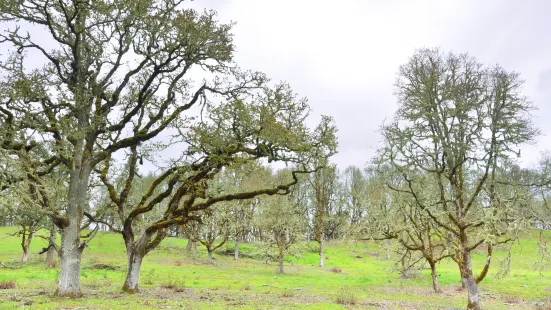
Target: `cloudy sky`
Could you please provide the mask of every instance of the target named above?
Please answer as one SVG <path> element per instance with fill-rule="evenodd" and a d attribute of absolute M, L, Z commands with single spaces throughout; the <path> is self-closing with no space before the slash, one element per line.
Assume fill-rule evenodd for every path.
<path fill-rule="evenodd" d="M 417 47 L 440 47 L 443 51 L 468 52 L 482 62 L 489 64 L 500 64 L 507 69 L 521 73 L 526 82 L 524 92 L 539 108 L 536 121 L 543 134 L 534 146 L 527 146 L 522 152 L 524 166 L 536 163 L 541 151 L 551 148 L 551 1 L 543 0 L 512 1 L 507 0 L 427 1 L 391 0 L 382 1 L 360 0 L 277 0 L 195 0 L 192 5 L 196 8 L 208 8 L 218 10 L 221 22 L 236 21 L 234 31 L 237 48 L 236 60 L 244 68 L 265 71 L 274 81 L 287 80 L 299 94 L 308 97 L 314 115 L 324 114 L 334 116 L 339 130 L 339 153 L 333 160 L 342 168 L 351 165 L 363 167 L 372 155 L 380 139 L 378 129 L 384 120 L 391 118 L 396 108 L 396 101 L 393 95 L 393 85 L 398 67 L 406 62 Z"/>

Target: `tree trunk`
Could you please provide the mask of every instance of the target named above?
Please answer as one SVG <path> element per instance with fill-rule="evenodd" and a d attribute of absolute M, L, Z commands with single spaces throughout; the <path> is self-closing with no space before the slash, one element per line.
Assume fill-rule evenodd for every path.
<path fill-rule="evenodd" d="M 192 247 L 192 242 L 190 237 L 188 237 L 188 241 L 186 247 L 186 251 L 189 251 L 187 252 L 191 251 Z"/>
<path fill-rule="evenodd" d="M 128 258 L 128 264 L 126 278 L 122 290 L 130 294 L 139 293 L 139 285 L 141 265 L 143 257 L 138 251 L 132 251 Z"/>
<path fill-rule="evenodd" d="M 284 235 L 282 235 L 280 236 L 279 253 L 278 257 L 279 261 L 279 273 L 283 274 L 284 272 L 284 256 L 285 258 L 284 249 Z"/>
<path fill-rule="evenodd" d="M 467 309 L 474 310 L 478 310 L 482 308 L 480 308 L 478 288 L 475 278 L 473 274 L 471 256 L 467 237 L 463 231 L 461 238 L 462 242 L 461 245 L 462 257 L 461 261 L 463 265 L 462 276 L 468 292 L 468 302 Z"/>
<path fill-rule="evenodd" d="M 234 260 L 238 260 L 239 256 L 239 241 L 237 238 L 235 242 L 234 255 Z"/>
<path fill-rule="evenodd" d="M 192 243 L 193 247 L 192 245 L 193 251 L 193 259 L 197 259 L 197 243 L 198 242 L 194 241 Z"/>
<path fill-rule="evenodd" d="M 438 277 L 436 269 L 436 263 L 434 262 L 429 262 L 430 268 L 431 266 L 431 271 L 433 287 L 435 293 L 440 293 L 442 292 L 440 286 L 439 287 Z"/>
<path fill-rule="evenodd" d="M 207 249 L 208 251 L 208 262 L 209 264 L 213 264 L 213 260 L 212 256 L 213 252 L 211 249 Z"/>
<path fill-rule="evenodd" d="M 324 253 L 324 243 L 323 236 L 322 234 L 322 238 L 319 243 L 320 243 L 320 251 L 319 249 L 320 262 L 319 266 L 322 267 L 324 267 L 325 256 Z"/>
<path fill-rule="evenodd" d="M 21 244 L 23 252 L 22 259 L 23 260 L 21 260 L 23 264 L 27 263 L 28 259 L 30 245 L 33 237 L 33 229 L 35 228 L 31 224 L 27 230 L 24 226 L 22 233 L 22 239 Z"/>
<path fill-rule="evenodd" d="M 408 271 L 405 264 L 405 263 L 403 259 L 401 261 L 401 265 L 402 267 L 400 271 L 400 278 L 404 279 L 408 278 L 408 274 L 407 273 Z"/>
<path fill-rule="evenodd" d="M 28 260 L 28 248 L 26 247 L 25 246 L 23 250 L 22 263 L 26 263 Z"/>
<path fill-rule="evenodd" d="M 70 221 L 70 225 L 61 231 L 62 242 L 61 243 L 60 275 L 56 295 L 66 297 L 70 297 L 74 298 L 82 296 L 80 289 L 80 275 L 82 252 L 79 246 L 79 237 L 80 227 L 74 223 L 76 221 Z"/>
<path fill-rule="evenodd" d="M 464 278 L 464 274 L 465 274 L 463 270 L 464 269 L 463 264 L 459 261 L 461 260 L 456 260 L 454 259 L 458 266 L 460 273 L 462 289 L 466 289 L 466 283 Z"/>
<path fill-rule="evenodd" d="M 390 248 L 389 241 L 387 240 L 385 240 L 385 244 L 386 254 L 386 260 L 390 260 L 391 259 L 390 252 Z"/>
<path fill-rule="evenodd" d="M 82 154 L 83 150 L 77 151 L 73 159 L 75 163 L 71 173 L 69 185 L 67 210 L 65 215 L 58 226 L 61 228 L 61 258 L 60 267 L 61 267 L 58 285 L 56 292 L 56 296 L 69 297 L 81 297 L 80 282 L 80 273 L 83 248 L 80 243 L 81 222 L 83 217 L 84 208 L 87 202 L 87 195 L 90 176 L 91 168 L 88 164 L 83 164 Z"/>
<path fill-rule="evenodd" d="M 56 232 L 56 228 L 54 224 L 52 224 L 50 230 L 49 242 L 47 254 L 46 259 L 46 267 L 49 268 L 53 268 L 55 265 L 55 254 Z"/>

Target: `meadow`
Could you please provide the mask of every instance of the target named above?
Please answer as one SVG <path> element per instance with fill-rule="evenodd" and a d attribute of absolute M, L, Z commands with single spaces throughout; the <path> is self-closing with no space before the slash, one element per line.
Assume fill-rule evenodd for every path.
<path fill-rule="evenodd" d="M 394 266 L 396 254 L 388 261 L 381 243 L 361 242 L 328 241 L 326 252 L 326 265 L 323 269 L 317 266 L 319 260 L 315 243 L 301 245 L 303 251 L 299 257 L 287 257 L 285 274 L 277 274 L 277 263 L 267 264 L 254 244 L 241 244 L 241 259 L 234 261 L 231 242 L 214 254 L 215 264 L 208 264 L 206 250 L 198 244 L 198 258 L 194 260 L 191 253 L 184 250 L 187 240 L 176 238 L 165 239 L 158 249 L 145 257 L 141 274 L 140 293 L 132 295 L 120 291 L 125 277 L 126 257 L 121 236 L 113 233 L 99 233 L 83 255 L 81 278 L 84 297 L 77 300 L 53 296 L 59 269 L 45 269 L 44 257 L 37 254 L 46 242 L 38 238 L 32 242 L 30 261 L 25 265 L 20 264 L 21 251 L 19 238 L 8 235 L 17 229 L 0 226 L 0 284 L 13 283 L 15 287 L 0 289 L 0 309 L 233 309 L 464 309 L 466 302 L 466 293 L 461 287 L 456 264 L 452 260 L 439 263 L 439 280 L 443 290 L 440 295 L 432 292 L 429 268 L 416 271 L 407 278 L 402 278 Z M 504 247 L 495 251 L 494 260 L 488 276 L 480 285 L 482 308 L 487 309 L 551 309 L 551 272 L 539 262 L 537 238 L 525 235 L 513 248 L 510 274 L 502 279 L 495 278 L 500 270 L 500 262 L 508 255 Z M 482 253 L 474 253 L 474 269 L 479 271 L 485 258 Z"/>

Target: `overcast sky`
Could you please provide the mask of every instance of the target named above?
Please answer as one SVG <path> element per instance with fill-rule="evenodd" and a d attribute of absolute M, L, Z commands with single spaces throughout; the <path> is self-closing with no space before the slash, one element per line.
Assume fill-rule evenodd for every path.
<path fill-rule="evenodd" d="M 333 159 L 342 168 L 351 165 L 363 167 L 373 154 L 380 140 L 378 129 L 384 120 L 391 118 L 396 108 L 393 87 L 398 67 L 406 62 L 417 47 L 439 47 L 444 51 L 467 52 L 486 64 L 501 64 L 505 69 L 519 72 L 526 81 L 524 92 L 539 108 L 536 121 L 543 134 L 538 140 L 536 146 L 527 146 L 522 153 L 524 165 L 530 165 L 538 160 L 541 151 L 551 148 L 551 1 L 509 1 L 501 0 L 435 1 L 302 0 L 194 0 L 194 8 L 208 8 L 217 10 L 221 22 L 235 21 L 234 33 L 237 50 L 236 59 L 241 67 L 266 72 L 274 81 L 287 80 L 299 94 L 308 97 L 314 115 L 333 115 L 339 129 L 339 152 Z"/>

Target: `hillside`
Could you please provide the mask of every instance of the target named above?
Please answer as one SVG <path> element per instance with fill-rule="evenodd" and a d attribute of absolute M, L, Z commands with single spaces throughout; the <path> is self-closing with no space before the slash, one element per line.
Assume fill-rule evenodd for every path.
<path fill-rule="evenodd" d="M 75 300 L 54 297 L 58 269 L 45 269 L 42 257 L 36 254 L 46 242 L 37 237 L 32 246 L 30 262 L 23 267 L 18 263 L 21 251 L 18 238 L 9 236 L 16 228 L 0 227 L 0 261 L 9 268 L 0 268 L 0 282 L 15 280 L 15 289 L 0 289 L 0 308 L 5 309 L 32 305 L 32 309 L 136 309 L 145 307 L 175 309 L 225 309 L 229 308 L 258 309 L 262 308 L 279 309 L 320 309 L 365 308 L 416 309 L 463 308 L 466 292 L 460 289 L 457 267 L 452 261 L 445 261 L 439 265 L 439 279 L 445 293 L 432 293 L 429 269 L 421 270 L 404 280 L 393 268 L 394 260 L 386 261 L 383 249 L 375 243 L 328 242 L 326 268 L 317 267 L 318 258 L 314 244 L 304 244 L 301 258 L 288 257 L 285 274 L 278 274 L 276 263 L 267 264 L 253 244 L 241 244 L 242 257 L 234 262 L 231 253 L 231 244 L 216 252 L 214 265 L 206 264 L 206 251 L 198 246 L 199 258 L 193 261 L 191 253 L 185 251 L 186 240 L 175 238 L 163 241 L 159 248 L 145 258 L 141 276 L 141 293 L 130 296 L 120 291 L 124 280 L 126 256 L 120 235 L 100 232 L 84 253 L 82 275 L 84 298 Z M 543 306 L 551 288 L 551 272 L 545 269 L 542 274 L 536 264 L 538 249 L 535 238 L 524 237 L 514 248 L 510 275 L 500 280 L 495 278 L 501 261 L 508 253 L 502 249 L 497 251 L 489 275 L 481 284 L 481 295 L 486 309 L 521 308 L 533 309 Z M 481 267 L 484 255 L 475 254 L 475 271 Z"/>

